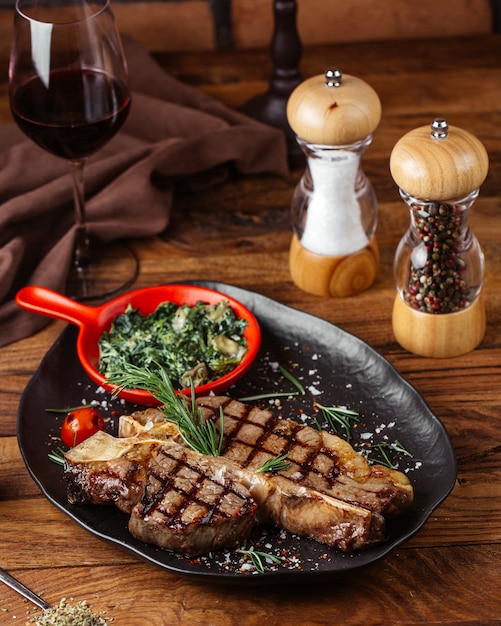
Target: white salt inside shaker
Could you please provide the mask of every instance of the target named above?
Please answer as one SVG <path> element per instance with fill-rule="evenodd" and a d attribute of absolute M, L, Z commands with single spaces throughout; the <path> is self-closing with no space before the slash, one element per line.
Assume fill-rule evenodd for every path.
<path fill-rule="evenodd" d="M 290 253 L 290 266 L 292 278 L 299 287 L 314 294 L 328 296 L 340 296 L 353 295 L 368 288 L 374 282 L 379 266 L 379 258 L 375 234 L 377 219 L 377 201 L 372 187 L 361 167 L 362 156 L 372 140 L 372 134 L 380 121 L 381 107 L 377 94 L 367 83 L 349 75 L 344 75 L 338 70 L 329 70 L 323 75 L 313 77 L 300 84 L 290 96 L 287 109 L 288 120 L 307 158 L 306 170 L 295 190 L 292 202 L 292 220 L 294 233 Z"/>

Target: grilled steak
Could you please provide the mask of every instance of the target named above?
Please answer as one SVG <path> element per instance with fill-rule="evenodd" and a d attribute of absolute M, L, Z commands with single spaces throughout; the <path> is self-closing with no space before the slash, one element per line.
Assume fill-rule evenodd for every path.
<path fill-rule="evenodd" d="M 290 466 L 277 474 L 297 485 L 308 487 L 330 496 L 388 517 L 396 516 L 411 503 L 413 495 L 412 488 L 407 478 L 401 473 L 382 466 L 371 465 L 353 449 L 349 443 L 339 437 L 287 419 L 283 419 L 269 410 L 264 410 L 223 396 L 199 398 L 199 404 L 204 410 L 206 419 L 212 419 L 219 423 L 219 406 L 224 408 L 224 443 L 223 456 L 236 462 L 241 466 L 253 470 L 259 468 L 265 460 L 286 453 Z"/>
<path fill-rule="evenodd" d="M 117 439 L 105 432 L 99 431 L 95 435 L 78 446 L 69 450 L 65 455 L 65 477 L 67 484 L 67 496 L 70 503 L 81 504 L 89 502 L 95 504 L 114 504 L 122 511 L 130 513 L 133 507 L 141 498 L 146 478 L 147 467 L 153 446 L 158 446 L 158 440 Z"/>
<path fill-rule="evenodd" d="M 310 538 L 348 553 L 383 541 L 385 537 L 385 520 L 383 516 L 358 506 L 347 503 L 307 487 L 297 485 L 279 475 L 272 475 L 267 479 L 273 487 L 265 504 L 267 514 L 276 526 L 298 535 Z"/>
<path fill-rule="evenodd" d="M 218 457 L 207 457 L 176 443 L 154 440 L 117 439 L 102 431 L 66 453 L 65 475 L 68 485 L 68 499 L 74 503 L 115 504 L 122 510 L 130 513 L 129 528 L 131 534 L 140 540 L 192 556 L 235 544 L 247 537 L 256 520 L 258 505 L 242 482 L 238 480 L 239 467 L 234 468 L 232 462 Z"/>
<path fill-rule="evenodd" d="M 66 454 L 65 475 L 68 481 L 68 496 L 71 502 L 114 503 L 122 510 L 130 513 L 129 529 L 136 538 L 191 556 L 244 541 L 253 524 L 268 522 L 296 534 L 314 539 L 347 552 L 385 540 L 385 518 L 397 515 L 413 500 L 412 487 L 403 474 L 383 467 L 369 465 L 348 443 L 337 437 L 277 416 L 268 410 L 262 410 L 222 396 L 197 399 L 206 419 L 212 419 L 219 426 L 220 406 L 224 414 L 223 454 L 219 457 L 206 457 L 186 447 L 176 427 L 166 421 L 158 408 L 120 417 L 119 440 L 100 432 Z M 288 453 L 289 468 L 264 475 L 259 471 L 264 461 Z"/>
<path fill-rule="evenodd" d="M 136 538 L 191 556 L 243 541 L 253 524 L 270 522 L 291 532 L 314 539 L 347 552 L 384 540 L 384 518 L 363 508 L 342 502 L 306 487 L 298 487 L 287 479 L 246 469 L 223 457 L 210 457 L 197 453 L 173 440 L 157 439 L 154 432 L 165 434 L 164 423 L 150 429 L 151 438 L 145 430 L 125 439 L 117 439 L 106 433 L 99 432 L 66 453 L 65 476 L 68 483 L 68 497 L 72 503 L 115 504 L 123 511 L 130 513 L 129 529 Z M 242 496 L 251 500 L 241 502 Z"/>
<path fill-rule="evenodd" d="M 224 396 L 210 396 L 197 399 L 206 419 L 213 419 L 219 427 L 219 408 L 223 406 L 224 418 L 224 436 L 222 456 L 254 472 L 268 459 L 287 453 L 290 466 L 277 474 L 290 481 L 297 487 L 307 487 L 329 496 L 383 515 L 388 518 L 398 516 L 413 500 L 413 490 L 406 476 L 400 472 L 378 465 L 371 465 L 344 440 L 336 436 L 293 421 L 281 418 L 270 410 L 248 405 Z M 135 434 L 168 438 L 177 435 L 172 425 L 165 422 L 161 412 L 156 409 L 149 409 L 120 419 L 120 437 Z"/>
<path fill-rule="evenodd" d="M 245 486 L 234 477 L 228 463 L 219 458 L 209 457 L 194 452 L 178 444 L 159 446 L 153 449 L 142 497 L 139 503 L 133 508 L 129 522 L 129 530 L 136 539 L 191 556 L 202 554 L 224 547 L 232 546 L 244 540 L 254 525 L 258 506 Z"/>

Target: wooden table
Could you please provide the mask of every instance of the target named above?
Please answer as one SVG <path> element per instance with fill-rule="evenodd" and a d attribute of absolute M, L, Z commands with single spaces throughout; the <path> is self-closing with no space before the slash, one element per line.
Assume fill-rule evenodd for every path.
<path fill-rule="evenodd" d="M 20 395 L 42 358 L 64 326 L 56 322 L 37 335 L 4 348 L 0 352 L 0 389 L 2 408 L 0 451 L 0 564 L 52 603 L 64 596 L 88 600 L 96 611 L 104 610 L 119 624 L 134 626 L 290 624 L 469 624 L 501 624 L 501 66 L 501 37 L 489 36 L 469 39 L 350 44 L 304 49 L 301 69 L 305 76 L 320 73 L 333 64 L 368 81 L 379 93 L 383 106 L 383 119 L 363 163 L 381 204 L 377 236 L 381 250 L 381 271 L 373 288 L 354 298 L 330 300 L 311 296 L 295 287 L 288 272 L 288 248 L 291 235 L 289 209 L 293 186 L 301 172 L 296 170 L 288 181 L 271 177 L 237 178 L 209 191 L 176 199 L 171 225 L 163 237 L 133 242 L 142 262 L 137 287 L 184 279 L 219 280 L 251 289 L 302 310 L 317 314 L 360 337 L 381 352 L 424 397 L 449 432 L 458 460 L 458 478 L 452 493 L 414 538 L 382 560 L 335 581 L 312 585 L 253 588 L 212 585 L 189 580 L 153 567 L 88 534 L 47 502 L 26 472 L 16 441 L 16 413 Z M 488 323 L 484 340 L 474 352 L 455 359 L 432 360 L 407 354 L 392 338 L 391 313 L 395 292 L 392 264 L 396 246 L 408 225 L 408 213 L 389 174 L 388 161 L 393 144 L 409 129 L 428 123 L 437 115 L 474 133 L 485 144 L 491 159 L 490 172 L 469 221 L 484 250 L 487 268 L 484 289 Z M 167 70 L 233 107 L 266 88 L 271 65 L 266 51 L 203 54 L 157 55 Z M 0 622 L 22 623 L 29 606 L 3 585 L 0 589 Z M 8 120 L 4 72 L 0 102 L 4 121 Z"/>

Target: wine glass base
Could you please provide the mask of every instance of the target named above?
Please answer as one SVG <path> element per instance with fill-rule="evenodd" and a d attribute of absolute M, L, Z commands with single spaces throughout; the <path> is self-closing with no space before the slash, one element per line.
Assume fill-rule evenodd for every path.
<path fill-rule="evenodd" d="M 84 268 L 72 266 L 66 284 L 66 292 L 69 297 L 79 301 L 104 300 L 128 290 L 136 280 L 139 272 L 139 260 L 133 249 L 124 242 L 113 242 L 92 250 L 92 263 Z"/>

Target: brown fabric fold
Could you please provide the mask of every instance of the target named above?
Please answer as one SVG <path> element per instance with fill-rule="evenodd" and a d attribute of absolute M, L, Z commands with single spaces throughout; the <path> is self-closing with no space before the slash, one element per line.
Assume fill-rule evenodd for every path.
<path fill-rule="evenodd" d="M 124 46 L 128 62 L 133 98 L 130 114 L 123 128 L 101 151 L 89 159 L 85 169 L 88 233 L 94 241 L 104 243 L 123 238 L 149 236 L 161 233 L 168 225 L 170 208 L 177 184 L 182 184 L 184 190 L 218 182 L 234 168 L 244 174 L 272 173 L 281 176 L 287 176 L 287 160 L 285 140 L 282 132 L 252 120 L 167 74 L 140 45 L 129 39 L 124 39 Z M 72 260 L 74 234 L 73 195 L 68 163 L 41 150 L 12 124 L 0 127 L 0 321 L 0 346 L 30 335 L 48 323 L 49 319 L 20 310 L 13 299 L 17 291 L 26 284 L 38 284 L 63 292 Z"/>

